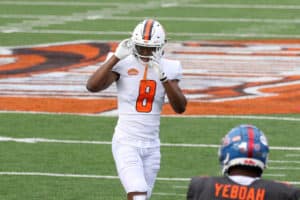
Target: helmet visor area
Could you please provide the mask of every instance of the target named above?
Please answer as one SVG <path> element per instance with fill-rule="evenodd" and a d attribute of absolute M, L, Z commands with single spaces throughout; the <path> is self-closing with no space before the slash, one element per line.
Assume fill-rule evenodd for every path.
<path fill-rule="evenodd" d="M 153 57 L 153 52 L 157 52 L 155 51 L 159 50 L 159 47 L 148 47 L 139 45 L 135 45 L 135 50 L 137 55 L 142 58 L 149 58 L 147 59 L 151 58 L 152 55 Z"/>

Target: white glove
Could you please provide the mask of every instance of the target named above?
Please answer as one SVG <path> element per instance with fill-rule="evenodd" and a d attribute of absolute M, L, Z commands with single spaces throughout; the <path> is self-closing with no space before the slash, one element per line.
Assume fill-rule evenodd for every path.
<path fill-rule="evenodd" d="M 158 75 L 161 82 L 166 82 L 168 80 L 166 75 L 164 71 L 162 69 L 160 65 L 161 52 L 159 51 L 157 52 L 153 52 L 153 54 L 152 58 L 149 62 L 150 66 L 153 67 L 153 68 Z"/>
<path fill-rule="evenodd" d="M 121 41 L 116 49 L 115 53 L 114 54 L 115 56 L 121 60 L 122 59 L 123 59 L 132 53 L 132 44 L 131 39 L 126 39 L 122 41 Z"/>

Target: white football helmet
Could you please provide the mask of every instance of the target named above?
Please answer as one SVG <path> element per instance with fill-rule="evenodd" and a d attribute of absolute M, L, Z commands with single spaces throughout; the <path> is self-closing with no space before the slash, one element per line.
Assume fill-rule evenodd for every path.
<path fill-rule="evenodd" d="M 138 24 L 135 28 L 132 34 L 133 52 L 134 55 L 138 58 L 140 62 L 144 63 L 148 63 L 150 61 L 153 52 L 158 52 L 162 57 L 163 52 L 163 48 L 166 43 L 166 35 L 163 27 L 158 21 L 151 19 L 145 19 L 145 20 Z"/>

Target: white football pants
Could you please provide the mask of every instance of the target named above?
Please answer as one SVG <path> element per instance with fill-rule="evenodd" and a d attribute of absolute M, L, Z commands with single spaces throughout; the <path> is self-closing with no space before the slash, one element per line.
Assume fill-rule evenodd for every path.
<path fill-rule="evenodd" d="M 117 141 L 113 140 L 112 145 L 112 151 L 119 177 L 124 188 L 127 193 L 132 192 L 147 192 L 147 198 L 150 198 L 157 174 L 160 168 L 160 160 L 161 156 L 160 151 L 160 147 L 148 148 L 142 148 L 120 143 Z"/>

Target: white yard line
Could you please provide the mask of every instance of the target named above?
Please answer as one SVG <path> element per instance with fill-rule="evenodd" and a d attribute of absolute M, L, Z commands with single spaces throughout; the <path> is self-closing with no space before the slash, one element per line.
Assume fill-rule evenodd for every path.
<path fill-rule="evenodd" d="M 289 24 L 298 24 L 300 23 L 300 19 L 278 19 L 256 18 L 230 18 L 198 17 L 157 17 L 158 20 L 169 21 L 195 22 L 228 22 L 233 23 L 231 22 L 244 23 L 254 23 L 252 22 L 259 23 L 276 23 L 282 24 L 280 23 Z M 21 14 L 0 14 L 0 18 L 24 19 L 63 19 L 61 20 L 68 18 L 68 16 L 47 15 L 43 15 Z M 88 20 L 95 20 L 99 19 L 104 20 L 124 20 L 129 21 L 127 20 L 137 21 L 141 20 L 141 17 L 119 16 L 113 16 L 95 15 L 86 16 L 87 21 Z"/>
<path fill-rule="evenodd" d="M 119 179 L 119 177 L 117 176 L 100 175 L 84 174 L 78 174 L 60 173 L 55 173 L 37 172 L 6 172 L 2 171 L 1 173 L 0 171 L 0 176 L 6 176 L 4 175 L 15 176 L 40 176 L 57 177 L 76 178 L 85 178 L 104 179 Z M 182 178 L 158 177 L 157 180 L 160 181 L 172 181 L 177 182 L 181 181 L 186 182 L 190 181 L 190 178 Z M 300 183 L 299 181 L 283 181 L 286 182 L 299 185 Z"/>
<path fill-rule="evenodd" d="M 209 118 L 218 119 L 222 118 L 227 119 L 246 119 L 261 120 L 265 120 L 284 121 L 300 121 L 300 117 L 287 117 L 277 116 L 279 117 L 273 116 L 265 116 L 247 115 L 162 115 L 162 117 L 182 118 Z M 44 112 L 24 111 L 4 111 L 0 110 L 0 113 L 10 113 L 29 114 L 36 114 L 55 115 L 59 115 L 61 114 L 55 113 Z M 73 115 L 82 116 L 99 117 L 99 114 L 87 114 L 61 113 L 64 115 Z M 114 114 L 116 115 L 107 115 L 107 117 L 115 117 L 118 115 Z M 296 155 L 299 156 L 300 156 L 300 155 Z"/>
<path fill-rule="evenodd" d="M 5 33 L 25 33 L 46 34 L 61 34 L 82 35 L 119 35 L 130 36 L 132 32 L 128 31 L 95 31 L 73 30 L 33 30 L 25 28 L 18 28 L 0 27 L 0 32 Z M 294 39 L 300 38 L 300 35 L 290 34 L 276 34 L 244 33 L 200 33 L 180 32 L 182 33 L 174 32 L 168 32 L 169 37 L 170 36 L 180 36 L 201 37 L 227 37 L 232 38 L 230 37 L 245 38 L 251 37 L 272 38 L 296 38 Z M 46 24 L 43 25 L 47 26 Z"/>
<path fill-rule="evenodd" d="M 53 6 L 57 7 L 64 6 L 70 7 L 75 6 L 75 7 L 80 6 L 89 6 L 87 7 L 94 6 L 112 6 L 127 5 L 125 4 L 119 3 L 115 3 L 97 2 L 98 3 L 94 2 L 72 2 L 54 1 L 44 1 L 40 2 L 26 1 L 4 1 L 0 0 L 0 5 L 15 5 L 40 6 Z"/>
<path fill-rule="evenodd" d="M 60 177 L 64 177 L 83 178 L 87 178 L 104 179 L 119 179 L 119 177 L 117 176 L 100 175 L 84 174 L 78 174 L 60 173 L 54 173 L 36 172 L 0 172 L 0 175 L 10 175 L 29 176 L 41 176 Z M 190 181 L 190 178 L 170 178 L 158 177 L 157 180 L 162 181 Z"/>
<path fill-rule="evenodd" d="M 225 8 L 234 9 L 238 8 L 243 9 L 279 9 L 296 10 L 300 9 L 300 5 L 287 5 L 281 4 L 277 5 L 257 4 L 214 4 L 192 3 L 187 3 L 180 1 L 174 1 L 171 3 L 159 3 L 157 4 L 161 7 L 176 7 L 209 8 Z M 69 6 L 67 7 L 76 6 L 117 6 L 121 5 L 125 6 L 129 4 L 127 3 L 122 3 L 90 2 L 71 2 L 73 3 L 60 1 L 61 2 L 53 1 L 34 2 L 30 1 L 8 1 L 2 0 L 1 2 L 0 0 L 0 5 L 18 5 L 39 6 Z"/>
<path fill-rule="evenodd" d="M 264 120 L 289 121 L 300 121 L 300 118 L 288 117 L 282 117 L 268 116 L 264 116 L 246 115 L 190 115 L 187 117 L 202 118 L 214 118 L 219 119 L 217 118 L 234 119 L 251 119 L 260 120 L 258 119 Z M 176 115 L 173 116 L 176 117 Z"/>
<path fill-rule="evenodd" d="M 163 193 L 159 192 L 161 193 L 157 192 L 153 192 L 155 193 L 152 193 L 152 195 L 163 196 L 180 196 L 184 197 L 187 195 L 185 194 L 171 193 Z"/>
<path fill-rule="evenodd" d="M 265 9 L 278 10 L 276 9 L 296 10 L 300 9 L 300 5 L 275 5 L 257 4 L 216 4 L 204 4 L 198 3 L 200 4 L 195 3 L 193 4 L 181 4 L 183 5 L 177 4 L 178 5 L 168 6 L 171 7 L 181 7 L 200 8 L 209 8 L 234 9 Z"/>
<path fill-rule="evenodd" d="M 33 28 L 40 27 L 46 27 L 50 25 L 57 24 L 64 24 L 67 22 L 77 22 L 82 21 L 94 16 L 108 16 L 121 15 L 125 15 L 132 11 L 136 11 L 145 8 L 145 7 L 150 8 L 157 8 L 158 4 L 154 2 L 145 2 L 140 4 L 115 4 L 115 8 L 107 7 L 103 8 L 100 10 L 95 10 L 95 9 L 84 11 L 85 12 L 73 13 L 68 16 L 54 16 L 54 15 L 50 18 L 40 18 L 42 19 L 37 18 L 32 20 L 27 20 L 20 22 L 14 23 L 10 23 L 4 26 L 0 26 L 0 32 L 7 33 L 23 31 L 28 32 L 32 31 Z M 23 6 L 24 2 L 27 6 L 33 2 L 25 1 L 14 1 L 14 3 L 19 3 Z M 10 1 L 1 1 L 0 3 L 5 3 L 9 4 Z M 58 2 L 47 2 L 53 4 Z M 46 1 L 41 3 L 47 3 Z M 72 5 L 74 5 L 73 3 L 72 1 Z"/>
<path fill-rule="evenodd" d="M 286 154 L 285 157 L 300 157 L 300 154 Z"/>
<path fill-rule="evenodd" d="M 279 167 L 269 167 L 266 169 L 271 170 L 288 170 L 288 171 L 292 170 L 296 170 L 296 171 L 300 170 L 300 167 L 286 167 L 283 166 Z"/>
<path fill-rule="evenodd" d="M 300 164 L 300 161 L 290 160 L 268 160 L 268 163 L 289 163 Z"/>
<path fill-rule="evenodd" d="M 56 143 L 77 144 L 90 144 L 105 145 L 109 145 L 112 143 L 109 141 L 96 141 L 76 140 L 65 140 L 57 139 L 37 138 L 15 138 L 3 136 L 0 136 L 0 142 L 11 142 L 32 143 Z M 170 147 L 187 147 L 206 148 L 219 148 L 219 144 L 195 144 L 175 143 L 161 143 L 161 146 Z M 271 146 L 270 149 L 273 150 L 294 151 L 300 151 L 300 147 L 293 147 L 275 146 Z"/>

